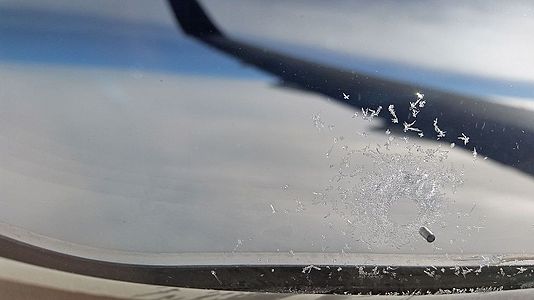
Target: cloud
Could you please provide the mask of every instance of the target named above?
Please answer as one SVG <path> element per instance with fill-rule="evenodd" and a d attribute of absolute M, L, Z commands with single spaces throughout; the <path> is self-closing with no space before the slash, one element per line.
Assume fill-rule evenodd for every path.
<path fill-rule="evenodd" d="M 323 247 L 336 253 L 348 243 L 352 243 L 352 251 L 370 251 L 354 237 L 344 237 L 340 230 L 348 225 L 340 218 L 335 218 L 330 206 L 312 205 L 313 192 L 323 190 L 337 170 L 328 166 L 337 162 L 335 149 L 330 159 L 325 156 L 333 142 L 332 137 L 345 136 L 343 143 L 355 149 L 384 143 L 386 134 L 375 131 L 368 121 L 352 118 L 353 111 L 311 94 L 275 89 L 260 81 L 220 79 L 155 73 L 57 67 L 38 67 L 2 65 L 0 79 L 9 89 L 3 90 L 0 105 L 0 181 L 1 185 L 0 216 L 1 220 L 50 237 L 99 248 L 146 252 L 196 252 L 233 251 L 238 239 L 244 240 L 241 251 L 321 251 Z M 531 228 L 527 214 L 534 214 L 534 206 L 527 202 L 532 192 L 531 178 L 480 158 L 475 168 L 471 153 L 455 148 L 449 159 L 459 168 L 466 165 L 466 183 L 457 193 L 445 219 L 446 227 L 435 229 L 439 245 L 447 253 L 480 251 L 482 244 L 485 252 L 518 251 L 532 247 L 530 240 L 507 235 L 508 228 L 513 228 L 519 234 L 527 235 Z M 457 212 L 469 211 L 476 200 L 476 212 L 463 227 L 482 224 L 480 217 L 485 215 L 488 229 L 466 238 L 475 231 L 456 232 Z M 425 242 L 416 240 L 411 249 L 384 247 L 372 248 L 374 252 L 413 253 L 429 253 L 433 251 Z M 313 126 L 312 115 L 321 113 L 326 125 L 334 124 L 332 132 L 326 127 L 320 132 Z M 449 245 L 448 240 L 461 238 L 485 242 Z M 306 210 L 297 214 L 297 198 L 305 204 Z M 369 161 L 358 161 L 368 168 Z M 277 211 L 273 215 L 270 205 Z"/>
<path fill-rule="evenodd" d="M 500 2 L 496 1 L 448 2 L 436 1 L 331 1 L 327 3 L 318 1 L 224 1 L 205 1 L 207 7 L 223 28 L 232 33 L 273 41 L 279 41 L 289 44 L 316 47 L 348 54 L 441 70 L 487 77 L 534 82 L 534 42 L 531 37 L 534 27 L 534 3 L 527 1 Z"/>

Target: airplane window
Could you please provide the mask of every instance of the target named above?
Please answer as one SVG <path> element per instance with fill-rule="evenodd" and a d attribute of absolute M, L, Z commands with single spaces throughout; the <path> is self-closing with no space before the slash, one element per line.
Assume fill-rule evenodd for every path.
<path fill-rule="evenodd" d="M 336 1 L 327 3 L 304 1 L 17 1 L 5 0 L 0 3 L 0 250 L 2 256 L 61 270 L 121 280 L 186 287 L 276 292 L 365 293 L 449 293 L 489 291 L 532 287 L 534 215 L 534 79 L 533 4 L 524 2 L 504 3 L 478 1 L 453 5 L 447 2 Z"/>

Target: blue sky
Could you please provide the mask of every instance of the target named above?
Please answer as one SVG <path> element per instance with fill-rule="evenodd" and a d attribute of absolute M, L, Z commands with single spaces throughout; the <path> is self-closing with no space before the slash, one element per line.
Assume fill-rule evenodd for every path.
<path fill-rule="evenodd" d="M 28 64 L 54 64 L 141 70 L 149 70 L 163 72 L 210 75 L 211 76 L 228 76 L 240 78 L 265 78 L 264 74 L 249 68 L 244 68 L 232 59 L 210 49 L 191 39 L 184 37 L 178 29 L 172 26 L 135 20 L 115 19 L 104 16 L 81 14 L 77 12 L 56 12 L 44 9 L 20 8 L 5 8 L 0 8 L 0 60 Z"/>

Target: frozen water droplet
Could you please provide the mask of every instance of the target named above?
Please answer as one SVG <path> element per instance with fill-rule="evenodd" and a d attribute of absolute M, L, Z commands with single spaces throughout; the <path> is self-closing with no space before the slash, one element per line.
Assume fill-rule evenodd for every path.
<path fill-rule="evenodd" d="M 305 209 L 305 208 L 302 202 L 298 200 L 296 200 L 296 212 L 299 213 L 304 211 Z"/>
<path fill-rule="evenodd" d="M 320 114 L 318 113 L 312 115 L 312 119 L 314 127 L 315 127 L 320 130 L 321 129 L 325 127 L 325 123 L 321 118 Z"/>

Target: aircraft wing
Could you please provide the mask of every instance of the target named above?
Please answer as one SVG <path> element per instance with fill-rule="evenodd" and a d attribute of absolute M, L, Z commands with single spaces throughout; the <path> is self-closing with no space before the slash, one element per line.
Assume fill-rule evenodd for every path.
<path fill-rule="evenodd" d="M 387 127 L 394 131 L 405 130 L 404 123 L 410 124 L 415 121 L 412 127 L 421 130 L 424 138 L 436 140 L 437 134 L 433 121 L 438 118 L 441 130 L 446 131 L 445 136 L 438 139 L 443 142 L 452 143 L 534 176 L 534 158 L 531 153 L 534 148 L 534 113 L 483 99 L 403 82 L 391 80 L 313 62 L 242 42 L 228 36 L 215 25 L 200 4 L 194 0 L 168 0 L 177 21 L 185 33 L 203 43 L 277 77 L 285 85 L 321 94 L 340 102 L 358 109 L 367 108 L 375 110 L 381 105 L 381 112 L 378 116 L 386 121 Z M 410 102 L 417 102 L 416 93 L 423 93 L 426 103 L 415 118 L 410 110 Z M 399 123 L 393 123 L 388 108 L 393 104 Z M 464 135 L 470 137 L 467 144 L 457 138 Z M 343 98 L 343 93 L 353 96 L 348 99 Z M 419 134 L 419 131 L 408 130 L 408 133 Z"/>

